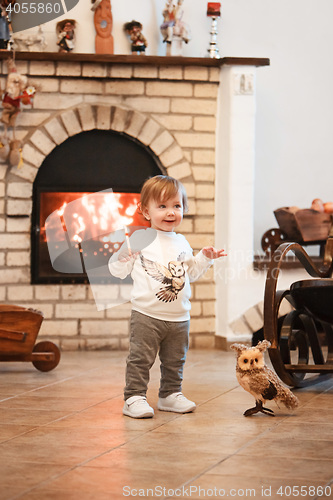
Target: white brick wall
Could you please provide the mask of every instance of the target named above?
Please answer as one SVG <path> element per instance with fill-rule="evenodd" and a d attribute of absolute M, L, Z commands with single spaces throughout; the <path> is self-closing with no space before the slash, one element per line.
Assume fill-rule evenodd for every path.
<path fill-rule="evenodd" d="M 65 140 L 69 137 L 68 136 L 63 126 L 57 118 L 55 117 L 47 122 L 45 125 L 45 128 L 48 133 L 52 138 L 56 144 L 60 144 Z"/>
<path fill-rule="evenodd" d="M 109 106 L 98 106 L 97 111 L 96 128 L 97 128 L 101 130 L 110 130 L 111 111 Z"/>
<path fill-rule="evenodd" d="M 56 72 L 57 76 L 81 76 L 81 65 L 78 61 L 77 63 L 73 62 L 59 62 L 57 65 Z"/>
<path fill-rule="evenodd" d="M 7 193 L 9 197 L 26 198 L 30 198 L 32 194 L 32 185 L 31 183 L 23 182 L 13 182 L 9 184 L 8 185 Z M 1 188 L 3 188 L 3 192 L 4 190 L 4 184 L 2 184 Z M 2 195 L 3 197 L 4 191 L 1 195 Z"/>
<path fill-rule="evenodd" d="M 49 154 L 54 148 L 56 145 L 54 142 L 49 139 L 47 135 L 40 130 L 35 130 L 37 131 L 30 136 L 30 140 L 45 156 Z"/>
<path fill-rule="evenodd" d="M 62 121 L 66 130 L 68 134 L 68 136 L 72 136 L 80 133 L 82 130 L 78 117 L 76 114 L 73 110 L 69 110 L 64 112 L 61 114 Z"/>
<path fill-rule="evenodd" d="M 31 213 L 32 206 L 32 202 L 31 200 L 9 199 L 7 201 L 7 215 L 12 216 L 24 216 Z"/>
<path fill-rule="evenodd" d="M 125 130 L 126 133 L 131 136 L 136 138 L 140 132 L 146 120 L 146 116 L 142 114 L 135 111 L 133 111 L 132 114 L 129 125 L 128 126 Z"/>
<path fill-rule="evenodd" d="M 95 128 L 96 126 L 95 120 L 92 107 L 88 104 L 81 106 L 78 109 L 82 130 L 85 131 L 91 130 Z"/>
<path fill-rule="evenodd" d="M 111 129 L 119 132 L 123 132 L 126 126 L 129 113 L 127 109 L 123 109 L 119 107 L 116 107 L 110 127 Z"/>
<path fill-rule="evenodd" d="M 22 149 L 23 160 L 37 167 L 39 167 L 41 164 L 44 158 L 43 154 L 41 153 L 34 147 L 29 144 L 26 144 Z"/>
<path fill-rule="evenodd" d="M 156 136 L 160 128 L 159 124 L 151 119 L 150 119 L 146 121 L 137 137 L 139 141 L 146 145 L 149 145 L 153 140 Z"/>
<path fill-rule="evenodd" d="M 33 109 L 24 109 L 18 118 L 19 132 L 23 138 L 23 167 L 9 167 L 4 161 L 0 166 L 0 301 L 39 309 L 45 314 L 39 337 L 57 342 L 63 350 L 82 349 L 128 349 L 130 303 L 98 311 L 89 285 L 30 285 L 30 218 L 32 207 L 32 187 L 39 167 L 49 153 L 69 137 L 94 128 L 125 132 L 152 149 L 168 174 L 182 180 L 186 186 L 189 198 L 190 210 L 183 222 L 181 229 L 195 250 L 214 243 L 214 227 L 215 133 L 219 69 L 207 67 L 130 65 L 101 63 L 17 61 L 17 66 L 37 83 L 43 81 L 35 97 Z M 215 289 L 213 271 L 193 285 L 191 340 L 192 347 L 214 347 L 215 315 Z"/>

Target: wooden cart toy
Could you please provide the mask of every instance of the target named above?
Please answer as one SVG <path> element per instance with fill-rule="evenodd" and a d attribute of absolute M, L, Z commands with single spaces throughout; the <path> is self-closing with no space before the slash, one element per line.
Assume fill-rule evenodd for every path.
<path fill-rule="evenodd" d="M 18 306 L 12 305 L 0 305 L 0 361 L 31 361 L 34 366 L 39 370 L 45 372 L 52 370 L 57 366 L 60 360 L 60 350 L 53 342 L 47 341 L 41 341 L 35 344 L 37 336 L 43 320 L 43 314 L 39 311 Z"/>
<path fill-rule="evenodd" d="M 296 242 L 303 246 L 310 245 L 320 245 L 320 254 L 323 254 L 324 248 L 330 229 L 332 222 L 332 214 L 320 212 L 312 209 L 295 209 L 295 207 L 283 207 L 273 211 L 280 228 L 271 228 L 263 234 L 261 241 L 262 248 L 266 255 L 272 255 L 280 244 L 286 242 Z"/>
<path fill-rule="evenodd" d="M 264 338 L 271 342 L 271 346 L 268 350 L 271 361 L 275 370 L 282 381 L 291 386 L 302 387 L 322 380 L 323 375 L 333 375 L 333 281 L 332 277 L 333 267 L 333 224 L 325 245 L 322 265 L 318 268 L 300 244 L 294 242 L 281 244 L 275 251 L 272 256 L 267 273 L 264 300 Z M 279 273 L 283 260 L 292 251 L 312 278 L 295 282 L 286 290 L 277 290 Z M 281 305 L 285 299 L 294 307 L 291 312 L 279 318 L 279 312 Z"/>

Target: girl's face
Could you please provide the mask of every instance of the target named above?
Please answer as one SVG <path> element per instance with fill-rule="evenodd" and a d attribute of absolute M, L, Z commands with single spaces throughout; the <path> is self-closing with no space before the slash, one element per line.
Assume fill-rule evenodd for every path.
<path fill-rule="evenodd" d="M 173 231 L 182 222 L 183 216 L 182 194 L 178 192 L 175 196 L 163 201 L 150 200 L 147 207 L 143 210 L 143 214 L 151 223 L 151 228 L 162 231 L 169 232 Z"/>

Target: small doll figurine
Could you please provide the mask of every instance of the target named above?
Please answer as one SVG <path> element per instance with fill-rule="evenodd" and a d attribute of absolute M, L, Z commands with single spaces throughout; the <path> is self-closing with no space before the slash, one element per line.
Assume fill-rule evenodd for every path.
<path fill-rule="evenodd" d="M 142 24 L 138 21 L 132 20 L 132 21 L 124 24 L 124 28 L 125 32 L 129 35 L 131 42 L 131 49 L 132 53 L 136 53 L 138 54 L 143 53 L 144 55 L 146 49 L 148 45 L 147 41 L 141 32 L 142 28 Z"/>
<path fill-rule="evenodd" d="M 164 21 L 160 27 L 164 42 L 171 43 L 172 41 L 173 32 L 173 28 L 175 25 L 175 7 L 173 3 L 173 0 L 167 0 L 165 7 L 165 8 L 162 13 L 163 15 Z"/>
<path fill-rule="evenodd" d="M 5 91 L 2 102 L 3 108 L 1 120 L 5 127 L 5 133 L 7 136 L 7 130 L 8 126 L 13 127 L 13 137 L 14 135 L 17 114 L 20 112 L 20 106 L 23 93 L 27 86 L 28 81 L 26 76 L 21 74 L 17 73 L 16 69 L 12 62 L 9 62 L 8 65 L 9 73 L 8 73 Z"/>
<path fill-rule="evenodd" d="M 76 20 L 66 19 L 57 23 L 56 28 L 58 36 L 58 40 L 57 44 L 59 47 L 59 52 L 65 53 L 71 52 L 74 48 L 75 38 L 75 34 Z"/>
<path fill-rule="evenodd" d="M 13 6 L 17 0 L 0 0 L 0 50 L 11 50 L 10 44 L 11 46 L 12 36 L 11 17 L 11 13 L 6 10 L 9 5 Z"/>
<path fill-rule="evenodd" d="M 163 38 L 163 42 L 167 43 L 167 55 L 181 55 L 182 42 L 188 43 L 191 38 L 191 34 L 189 26 L 183 22 L 183 0 L 177 0 L 177 4 L 174 4 L 174 0 L 167 0 L 166 3 L 165 8 L 162 13 L 164 20 L 160 27 Z M 174 45 L 174 50 L 170 49 L 172 44 Z"/>

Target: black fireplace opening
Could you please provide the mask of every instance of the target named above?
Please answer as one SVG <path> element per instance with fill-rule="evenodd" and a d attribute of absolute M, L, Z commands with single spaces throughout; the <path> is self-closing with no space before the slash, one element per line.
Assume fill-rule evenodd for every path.
<path fill-rule="evenodd" d="M 59 283 L 89 283 L 85 262 L 96 268 L 104 269 L 103 274 L 97 278 L 101 284 L 108 283 L 112 277 L 105 271 L 108 260 L 121 244 L 127 226 L 129 234 L 138 227 L 148 225 L 137 209 L 139 195 L 143 182 L 149 177 L 165 173 L 157 156 L 147 147 L 135 139 L 123 133 L 113 131 L 91 130 L 71 137 L 53 150 L 45 159 L 40 167 L 33 186 L 33 201 L 31 239 L 31 280 L 32 284 Z"/>

